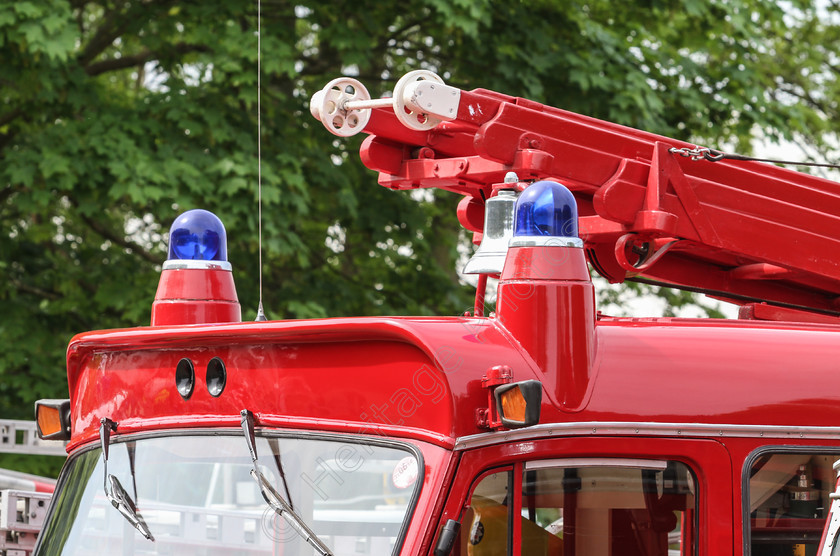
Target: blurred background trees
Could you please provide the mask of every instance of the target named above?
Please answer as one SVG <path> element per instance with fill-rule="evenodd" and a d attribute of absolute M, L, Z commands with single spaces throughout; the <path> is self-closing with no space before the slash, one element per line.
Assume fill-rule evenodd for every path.
<path fill-rule="evenodd" d="M 455 272 L 466 241 L 454 215 L 457 198 L 439 191 L 420 196 L 384 190 L 358 160 L 359 137 L 338 141 L 308 114 L 308 98 L 331 79 L 343 75 L 358 76 L 377 97 L 408 70 L 429 68 L 460 89 L 483 87 L 670 136 L 748 154 L 759 144 L 779 143 L 799 156 L 829 157 L 837 145 L 839 9 L 835 2 L 707 1 L 438 0 L 341 2 L 262 0 L 262 162 L 265 306 L 270 319 L 385 314 L 457 314 L 471 306 L 473 292 Z M 147 325 L 169 225 L 182 210 L 201 207 L 216 212 L 226 225 L 244 319 L 254 319 L 258 299 L 257 184 L 257 4 L 231 0 L 204 1 L 144 0 L 5 0 L 0 6 L 0 344 L 0 418 L 30 418 L 34 399 L 67 396 L 63 354 L 70 336 L 84 330 Z M 689 295 L 668 293 L 673 308 L 691 304 L 708 313 L 707 304 Z M 626 298 L 626 289 L 604 292 L 603 303 Z"/>

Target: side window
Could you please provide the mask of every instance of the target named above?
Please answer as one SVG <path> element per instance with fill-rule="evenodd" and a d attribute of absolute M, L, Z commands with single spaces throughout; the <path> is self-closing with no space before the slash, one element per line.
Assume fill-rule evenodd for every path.
<path fill-rule="evenodd" d="M 829 496 L 834 489 L 834 473 L 832 466 L 840 454 L 780 450 L 772 453 L 763 453 L 752 462 L 749 469 L 749 536 L 752 556 L 787 554 L 815 554 L 819 543 L 830 503 Z"/>
<path fill-rule="evenodd" d="M 464 556 L 507 556 L 512 549 L 511 538 L 511 513 L 512 470 L 489 473 L 480 479 L 472 494 L 469 505 L 461 520 L 460 546 L 459 555 Z"/>
<path fill-rule="evenodd" d="M 672 554 L 691 556 L 696 554 L 697 509 L 696 482 L 694 475 L 685 464 L 674 461 L 623 459 L 562 459 L 534 461 L 516 465 L 512 471 L 491 472 L 480 478 L 461 521 L 460 556 L 502 556 L 513 554 L 532 556 L 668 556 Z"/>
<path fill-rule="evenodd" d="M 522 555 L 592 555 L 667 556 L 674 553 L 686 556 L 696 554 L 695 539 L 697 507 L 695 479 L 688 466 L 672 461 L 620 460 L 556 460 L 528 462 L 525 467 L 522 487 L 521 523 Z"/>

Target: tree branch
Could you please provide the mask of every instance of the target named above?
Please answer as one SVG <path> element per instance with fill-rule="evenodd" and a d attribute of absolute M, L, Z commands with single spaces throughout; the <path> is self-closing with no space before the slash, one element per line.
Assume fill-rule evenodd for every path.
<path fill-rule="evenodd" d="M 128 240 L 115 234 L 97 221 L 85 215 L 81 215 L 82 221 L 103 238 L 119 246 L 136 253 L 145 260 L 153 264 L 160 264 L 160 257 L 154 255 L 135 243 Z"/>
<path fill-rule="evenodd" d="M 121 14 L 118 7 L 104 15 L 104 20 L 78 57 L 80 65 L 85 66 L 118 38 L 128 23 L 129 19 L 119 22 L 118 19 Z"/>
<path fill-rule="evenodd" d="M 57 300 L 62 298 L 58 293 L 41 289 L 33 286 L 15 278 L 9 278 L 9 280 L 12 284 L 16 288 L 27 293 L 33 294 L 39 297 L 51 300 Z"/>
<path fill-rule="evenodd" d="M 132 4 L 122 1 L 119 6 L 105 15 L 103 22 L 77 58 L 81 66 L 86 66 L 112 44 L 115 40 L 121 36 L 130 25 L 137 24 L 138 20 L 134 16 L 133 9 L 135 5 L 146 12 L 150 7 L 145 3 Z M 172 0 L 156 2 L 154 6 L 164 9 L 171 4 Z M 147 19 L 155 18 L 156 13 L 148 13 Z M 121 11 L 122 6 L 130 6 L 125 11 Z"/>
<path fill-rule="evenodd" d="M 783 83 L 779 86 L 779 90 L 798 98 L 803 101 L 814 109 L 819 111 L 827 115 L 831 114 L 829 109 L 820 102 L 812 97 L 801 85 L 794 83 Z"/>
<path fill-rule="evenodd" d="M 136 54 L 103 60 L 89 65 L 84 69 L 88 76 L 96 76 L 106 72 L 141 66 L 151 59 L 159 54 L 149 50 L 145 50 Z M 210 51 L 210 48 L 204 45 L 192 45 L 184 43 L 179 43 L 174 46 L 174 51 L 179 54 L 184 54 L 192 52 L 205 52 Z"/>
<path fill-rule="evenodd" d="M 136 66 L 142 65 L 154 54 L 150 51 L 146 50 L 137 54 L 129 56 L 125 56 L 118 58 L 112 58 L 104 60 L 91 64 L 84 68 L 87 75 L 92 76 L 96 76 L 106 72 L 129 68 Z"/>

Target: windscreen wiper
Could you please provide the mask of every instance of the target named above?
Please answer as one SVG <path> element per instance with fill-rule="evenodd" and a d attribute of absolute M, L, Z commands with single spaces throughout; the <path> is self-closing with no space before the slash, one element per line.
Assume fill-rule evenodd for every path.
<path fill-rule="evenodd" d="M 312 530 L 300 516 L 293 510 L 291 506 L 273 487 L 259 469 L 257 456 L 253 414 L 248 410 L 241 410 L 241 424 L 252 460 L 253 466 L 250 472 L 260 489 L 262 496 L 275 513 L 286 520 L 304 540 L 323 556 L 333 556 L 332 552 L 326 545 Z"/>
<path fill-rule="evenodd" d="M 138 511 L 135 503 L 115 475 L 109 474 L 107 468 L 111 431 L 117 429 L 117 423 L 107 418 L 101 418 L 100 423 L 100 438 L 104 467 L 104 490 L 106 497 L 113 506 L 134 527 L 147 539 L 154 542 L 154 538 L 149 528 Z M 132 466 L 132 480 L 133 478 L 133 464 Z"/>

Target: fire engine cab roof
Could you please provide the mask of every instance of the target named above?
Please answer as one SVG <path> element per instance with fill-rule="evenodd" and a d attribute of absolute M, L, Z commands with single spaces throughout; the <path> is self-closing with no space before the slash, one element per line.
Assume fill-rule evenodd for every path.
<path fill-rule="evenodd" d="M 837 326 L 745 321 L 642 319 L 602 319 L 596 325 L 596 355 L 581 407 L 564 409 L 553 395 L 559 369 L 541 369 L 494 318 L 356 318 L 139 328 L 85 333 L 74 337 L 68 349 L 68 376 L 72 402 L 72 448 L 97 437 L 100 418 L 107 417 L 119 423 L 119 434 L 167 427 L 238 427 L 241 409 L 253 410 L 260 425 L 416 438 L 451 448 L 458 439 L 486 431 L 476 425 L 476 409 L 488 407 L 488 396 L 480 381 L 492 366 L 509 365 L 515 381 L 534 379 L 543 383 L 541 423 L 649 423 L 783 427 L 789 432 L 799 427 L 834 427 L 840 424 L 840 392 L 833 389 L 837 376 Z M 186 400 L 176 387 L 176 366 L 187 358 L 195 369 L 195 389 Z M 207 368 L 213 359 L 225 369 L 223 391 L 216 397 L 207 388 Z"/>

